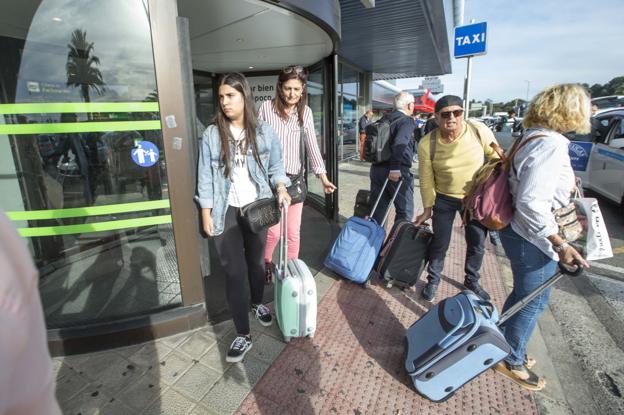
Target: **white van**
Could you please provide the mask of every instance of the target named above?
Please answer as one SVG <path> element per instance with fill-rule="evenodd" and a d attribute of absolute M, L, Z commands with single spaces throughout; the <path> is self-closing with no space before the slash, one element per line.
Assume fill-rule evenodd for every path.
<path fill-rule="evenodd" d="M 572 163 L 577 175 L 583 179 L 583 186 L 603 196 L 624 207 L 624 108 L 603 111 L 592 118 L 592 131 L 590 135 L 582 136 L 571 136 L 570 153 Z"/>

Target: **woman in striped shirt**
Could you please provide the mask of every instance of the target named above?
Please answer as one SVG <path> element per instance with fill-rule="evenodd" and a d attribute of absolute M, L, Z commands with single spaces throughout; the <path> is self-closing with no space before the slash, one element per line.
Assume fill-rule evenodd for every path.
<path fill-rule="evenodd" d="M 259 118 L 272 126 L 281 141 L 286 172 L 289 177 L 297 176 L 304 168 L 304 162 L 301 158 L 301 140 L 303 135 L 306 149 L 309 155 L 313 172 L 320 178 L 326 194 L 334 193 L 336 186 L 328 180 L 323 159 L 317 143 L 311 109 L 307 104 L 307 70 L 300 66 L 290 66 L 283 69 L 279 74 L 276 88 L 277 94 L 273 100 L 264 102 L 259 109 Z M 288 219 L 288 259 L 298 258 L 300 243 L 300 231 L 303 203 L 290 205 Z M 267 281 L 272 280 L 272 260 L 273 252 L 280 238 L 279 224 L 270 228 L 268 232 L 265 251 L 265 257 Z"/>

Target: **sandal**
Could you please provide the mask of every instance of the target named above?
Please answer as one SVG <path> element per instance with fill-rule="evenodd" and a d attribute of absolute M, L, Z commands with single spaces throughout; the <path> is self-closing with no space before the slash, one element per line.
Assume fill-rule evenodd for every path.
<path fill-rule="evenodd" d="M 516 383 L 525 388 L 532 391 L 538 391 L 544 389 L 546 384 L 545 380 L 537 375 L 525 366 L 523 365 L 511 365 L 504 361 L 500 361 L 493 369 L 509 378 Z"/>
<path fill-rule="evenodd" d="M 524 366 L 528 369 L 530 369 L 535 366 L 536 362 L 537 363 L 535 359 L 527 354 L 525 354 L 524 359 Z"/>

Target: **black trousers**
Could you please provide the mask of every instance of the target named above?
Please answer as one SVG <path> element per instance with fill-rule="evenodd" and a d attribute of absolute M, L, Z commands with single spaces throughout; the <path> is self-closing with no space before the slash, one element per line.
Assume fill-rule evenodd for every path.
<path fill-rule="evenodd" d="M 457 213 L 462 214 L 463 210 L 462 200 L 438 193 L 434 203 L 432 221 L 433 239 L 429 248 L 428 280 L 436 284 L 440 281 L 447 251 L 451 240 L 453 222 Z M 465 277 L 465 282 L 478 283 L 480 278 L 480 270 L 485 253 L 484 244 L 488 230 L 476 220 L 472 220 L 465 226 L 466 256 L 464 267 Z"/>
<path fill-rule="evenodd" d="M 262 304 L 265 282 L 265 275 L 264 252 L 267 234 L 267 230 L 257 233 L 249 232 L 240 222 L 240 208 L 229 206 L 226 212 L 223 233 L 214 237 L 215 246 L 220 262 L 226 273 L 226 295 L 237 333 L 245 335 L 250 333 L 249 320 L 249 304 L 246 297 L 245 280 L 249 281 L 251 304 Z"/>

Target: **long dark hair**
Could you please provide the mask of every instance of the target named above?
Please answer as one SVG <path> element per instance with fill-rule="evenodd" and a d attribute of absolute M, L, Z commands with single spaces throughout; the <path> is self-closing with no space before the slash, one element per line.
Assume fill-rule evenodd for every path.
<path fill-rule="evenodd" d="M 299 80 L 302 84 L 302 95 L 297 105 L 297 109 L 299 125 L 303 126 L 303 117 L 305 108 L 307 104 L 307 93 L 306 89 L 308 73 L 307 69 L 301 66 L 288 66 L 280 71 L 276 87 L 277 92 L 275 97 L 272 101 L 275 108 L 278 114 L 282 119 L 287 120 L 289 115 L 286 112 L 286 108 L 287 104 L 282 92 L 282 88 L 285 83 L 290 80 L 295 79 Z"/>
<path fill-rule="evenodd" d="M 259 155 L 256 137 L 256 130 L 258 123 L 254 100 L 252 92 L 248 82 L 244 75 L 240 73 L 229 73 L 222 76 L 218 83 L 218 87 L 224 85 L 228 85 L 242 94 L 244 101 L 244 118 L 243 123 L 245 131 L 245 143 L 244 154 L 246 155 L 248 147 L 251 147 L 254 159 L 264 169 L 260 160 Z M 234 139 L 229 127 L 231 123 L 228 117 L 226 116 L 220 103 L 219 103 L 215 118 L 215 122 L 218 128 L 220 138 L 221 156 L 221 163 L 224 168 L 224 174 L 226 178 L 230 176 L 231 155 L 230 144 Z"/>

